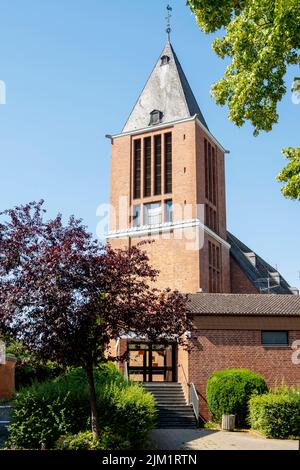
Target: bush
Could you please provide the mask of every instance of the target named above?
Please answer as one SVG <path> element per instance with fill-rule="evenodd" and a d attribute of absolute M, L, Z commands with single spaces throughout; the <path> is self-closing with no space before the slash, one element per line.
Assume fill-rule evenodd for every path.
<path fill-rule="evenodd" d="M 21 343 L 17 341 L 9 342 L 6 348 L 7 353 L 14 355 L 16 359 L 15 376 L 15 380 L 16 390 L 32 385 L 35 381 L 42 382 L 48 379 L 55 378 L 64 372 L 64 369 L 53 362 L 49 361 L 45 364 L 36 359 L 32 354 L 29 354 Z"/>
<path fill-rule="evenodd" d="M 249 420 L 252 428 L 260 432 L 268 437 L 277 438 L 299 437 L 300 419 L 300 389 L 281 389 L 283 390 L 272 391 L 264 395 L 251 398 L 249 403 L 250 415 Z"/>
<path fill-rule="evenodd" d="M 9 436 L 8 445 L 12 448 L 24 448 L 31 449 L 52 448 L 61 435 L 73 435 L 90 429 L 90 407 L 87 383 L 84 371 L 80 369 L 73 369 L 53 380 L 42 383 L 35 383 L 31 387 L 22 389 L 16 396 L 13 403 L 13 409 L 12 420 L 9 426 Z M 131 449 L 141 446 L 148 436 L 149 431 L 153 428 L 155 416 L 155 407 L 153 397 L 138 385 L 127 383 L 113 365 L 95 370 L 95 378 L 98 414 L 100 429 L 107 429 L 111 435 L 120 436 L 123 442 L 130 442 Z M 114 439 L 109 442 L 114 446 Z"/>
<path fill-rule="evenodd" d="M 130 449 L 130 443 L 122 440 L 121 436 L 112 434 L 109 430 L 104 430 L 100 435 L 99 439 L 94 439 L 92 432 L 88 431 L 79 433 L 75 435 L 71 435 L 61 436 L 55 445 L 55 449 L 60 450 L 108 450 L 112 449 L 117 450 L 123 450 Z"/>
<path fill-rule="evenodd" d="M 212 374 L 208 380 L 206 391 L 206 397 L 209 409 L 212 416 L 215 421 L 220 422 L 223 414 L 233 414 L 237 415 L 237 425 L 243 427 L 248 425 L 247 416 L 248 418 L 248 401 L 253 394 L 262 394 L 268 391 L 266 383 L 262 376 L 247 369 L 226 369 L 221 371 L 217 371 Z"/>

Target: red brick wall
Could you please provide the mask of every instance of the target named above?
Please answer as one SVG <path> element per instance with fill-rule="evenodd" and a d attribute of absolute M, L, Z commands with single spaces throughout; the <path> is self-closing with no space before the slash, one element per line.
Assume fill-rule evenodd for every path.
<path fill-rule="evenodd" d="M 131 136 L 126 135 L 114 139 L 111 149 L 111 187 L 110 202 L 113 207 L 110 219 L 110 230 L 125 229 L 130 226 L 129 215 L 129 207 L 132 203 L 137 204 L 172 199 L 174 207 L 173 217 L 174 221 L 189 220 L 197 217 L 197 204 L 205 204 L 205 174 L 204 141 L 205 137 L 215 147 L 214 143 L 204 130 L 194 121 L 179 123 L 159 131 L 157 129 L 143 134 Z M 188 293 L 196 293 L 201 287 L 205 292 L 209 292 L 208 281 L 208 238 L 205 234 L 205 242 L 202 250 L 191 250 L 192 240 L 187 238 L 193 234 L 193 228 L 188 234 L 185 230 L 182 239 L 178 239 L 178 231 L 169 234 L 169 240 L 166 234 L 156 237 L 152 235 L 144 238 L 155 240 L 155 244 L 143 247 L 148 252 L 151 264 L 160 271 L 156 287 L 163 288 L 169 287 Z M 133 140 L 137 138 L 152 137 L 165 132 L 172 132 L 173 150 L 173 164 L 172 168 L 173 182 L 173 193 L 132 200 L 132 156 Z M 218 201 L 219 233 L 225 240 L 227 236 L 226 225 L 224 154 L 216 148 L 217 156 Z M 221 262 L 222 266 L 222 292 L 230 292 L 229 256 L 227 248 L 222 248 Z M 113 247 L 128 246 L 128 238 L 109 240 Z M 123 210 L 119 210 L 120 197 L 127 198 L 128 215 L 122 205 Z M 152 158 L 152 191 L 154 187 L 154 171 Z M 141 182 L 142 186 L 141 195 L 143 195 L 143 186 L 144 182 L 142 165 Z M 131 240 L 133 244 L 142 241 L 141 237 Z M 162 159 L 162 173 L 164 173 L 164 159 Z M 115 210 L 116 216 L 115 221 L 112 214 Z"/>
<path fill-rule="evenodd" d="M 252 283 L 246 275 L 241 269 L 233 258 L 230 255 L 230 267 L 231 289 L 231 293 L 245 293 L 249 294 L 254 293 L 259 293 L 258 289 Z"/>
<path fill-rule="evenodd" d="M 261 345 L 261 330 L 200 330 L 195 333 L 194 337 L 197 346 L 190 352 L 189 363 L 189 380 L 194 383 L 199 394 L 200 398 L 200 414 L 205 419 L 209 419 L 209 415 L 205 400 L 205 393 L 207 380 L 213 371 L 228 368 L 246 368 L 262 374 L 269 386 L 274 386 L 276 382 L 280 385 L 282 378 L 289 385 L 296 385 L 300 386 L 300 365 L 296 365 L 292 363 L 292 354 L 293 350 L 289 347 L 285 348 L 273 347 L 266 348 Z M 289 340 L 291 345 L 293 341 L 300 338 L 300 331 L 289 331 Z"/>
<path fill-rule="evenodd" d="M 7 359 L 5 363 L 4 364 L 0 364 L 0 399 L 11 399 L 13 395 L 15 387 L 15 362 L 17 362 L 13 359 Z"/>

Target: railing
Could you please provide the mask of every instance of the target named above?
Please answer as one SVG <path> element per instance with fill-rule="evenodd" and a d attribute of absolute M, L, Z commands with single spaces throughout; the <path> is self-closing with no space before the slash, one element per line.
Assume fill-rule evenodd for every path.
<path fill-rule="evenodd" d="M 189 404 L 192 405 L 195 416 L 197 423 L 197 427 L 199 424 L 199 414 L 200 410 L 198 394 L 197 393 L 194 383 L 188 382 L 187 377 L 184 366 L 181 364 L 177 365 L 182 368 L 181 369 L 184 377 L 184 384 L 188 385 L 189 389 Z"/>
<path fill-rule="evenodd" d="M 190 383 L 189 386 L 189 399 L 190 403 L 193 407 L 193 408 L 197 423 L 198 426 L 199 422 L 199 400 L 198 396 L 194 383 Z"/>
<path fill-rule="evenodd" d="M 184 383 L 188 385 L 189 385 L 189 383 L 187 379 L 187 376 L 185 372 L 184 366 L 181 364 L 179 364 L 178 367 L 181 367 L 184 377 L 185 381 Z"/>

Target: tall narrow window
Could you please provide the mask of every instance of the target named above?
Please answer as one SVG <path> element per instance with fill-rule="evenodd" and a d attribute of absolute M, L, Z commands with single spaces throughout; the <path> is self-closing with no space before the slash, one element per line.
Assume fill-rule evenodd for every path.
<path fill-rule="evenodd" d="M 172 191 L 172 135 L 171 133 L 167 133 L 166 135 L 165 133 L 165 193 L 171 193 Z"/>
<path fill-rule="evenodd" d="M 165 201 L 164 221 L 165 222 L 172 222 L 173 220 L 173 204 L 171 199 Z"/>
<path fill-rule="evenodd" d="M 216 149 L 211 144 L 211 143 L 204 139 L 204 149 L 205 171 L 205 188 L 206 206 L 205 213 L 206 215 L 205 220 L 206 218 L 205 224 L 214 231 L 218 233 L 218 217 L 217 213 L 218 201 L 218 183 L 217 166 Z"/>
<path fill-rule="evenodd" d="M 216 207 L 217 203 L 217 175 L 216 160 L 215 149 L 216 148 L 212 147 L 211 160 L 212 158 L 212 202 Z"/>
<path fill-rule="evenodd" d="M 205 195 L 206 199 L 209 199 L 208 190 L 209 185 L 208 172 L 208 164 L 209 166 L 208 159 L 208 143 L 206 139 L 204 139 L 205 158 Z"/>
<path fill-rule="evenodd" d="M 135 227 L 139 227 L 141 223 L 141 208 L 140 204 L 136 204 L 138 205 L 134 205 L 132 211 L 132 225 Z"/>
<path fill-rule="evenodd" d="M 144 139 L 144 197 L 147 197 L 151 196 L 151 137 L 148 137 Z"/>
<path fill-rule="evenodd" d="M 137 199 L 141 197 L 141 140 L 139 139 L 134 141 L 134 170 L 133 168 L 134 176 L 134 187 L 133 191 L 134 195 L 134 198 Z"/>
<path fill-rule="evenodd" d="M 208 144 L 208 179 L 209 183 L 208 194 L 208 198 L 210 202 L 214 202 L 212 200 L 212 165 L 211 150 L 211 146 L 209 142 Z"/>
<path fill-rule="evenodd" d="M 160 195 L 161 193 L 161 175 L 162 171 L 161 160 L 161 135 L 157 135 L 154 139 L 155 153 L 154 157 L 155 165 L 154 163 L 155 169 L 154 167 L 155 175 L 155 183 L 154 194 L 156 195 Z"/>
<path fill-rule="evenodd" d="M 221 277 L 221 261 L 220 246 L 217 245 L 209 241 L 208 244 L 208 248 L 209 254 L 208 252 L 209 262 L 209 292 L 216 293 L 221 292 L 221 284 L 222 286 Z"/>

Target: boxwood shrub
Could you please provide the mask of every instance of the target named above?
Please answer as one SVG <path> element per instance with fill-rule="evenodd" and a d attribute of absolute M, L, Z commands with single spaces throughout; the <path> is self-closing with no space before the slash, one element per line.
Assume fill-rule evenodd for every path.
<path fill-rule="evenodd" d="M 277 438 L 299 437 L 300 421 L 300 389 L 294 389 L 286 390 L 271 392 L 261 396 L 252 397 L 249 402 L 250 416 L 250 421 L 251 427 L 268 437 Z"/>
<path fill-rule="evenodd" d="M 73 369 L 55 379 L 41 383 L 36 383 L 29 387 L 21 389 L 16 395 L 13 404 L 12 420 L 9 426 L 9 437 L 7 446 L 11 448 L 36 449 L 52 449 L 61 435 L 71 435 L 90 430 L 90 411 L 87 382 L 84 371 L 80 369 Z M 108 430 L 111 434 L 119 436 L 124 442 L 129 442 L 132 448 L 140 447 L 147 438 L 149 431 L 153 428 L 155 419 L 155 407 L 152 395 L 144 391 L 142 387 L 136 384 L 126 382 L 114 366 L 95 370 L 95 376 L 98 414 L 100 428 Z"/>
<path fill-rule="evenodd" d="M 262 376 L 256 373 L 246 369 L 224 369 L 226 370 L 216 371 L 209 377 L 206 390 L 206 398 L 210 413 L 214 421 L 220 422 L 223 414 L 235 414 L 237 417 L 237 425 L 241 427 L 248 427 L 248 401 L 253 394 L 262 394 L 268 391 L 266 383 Z"/>

